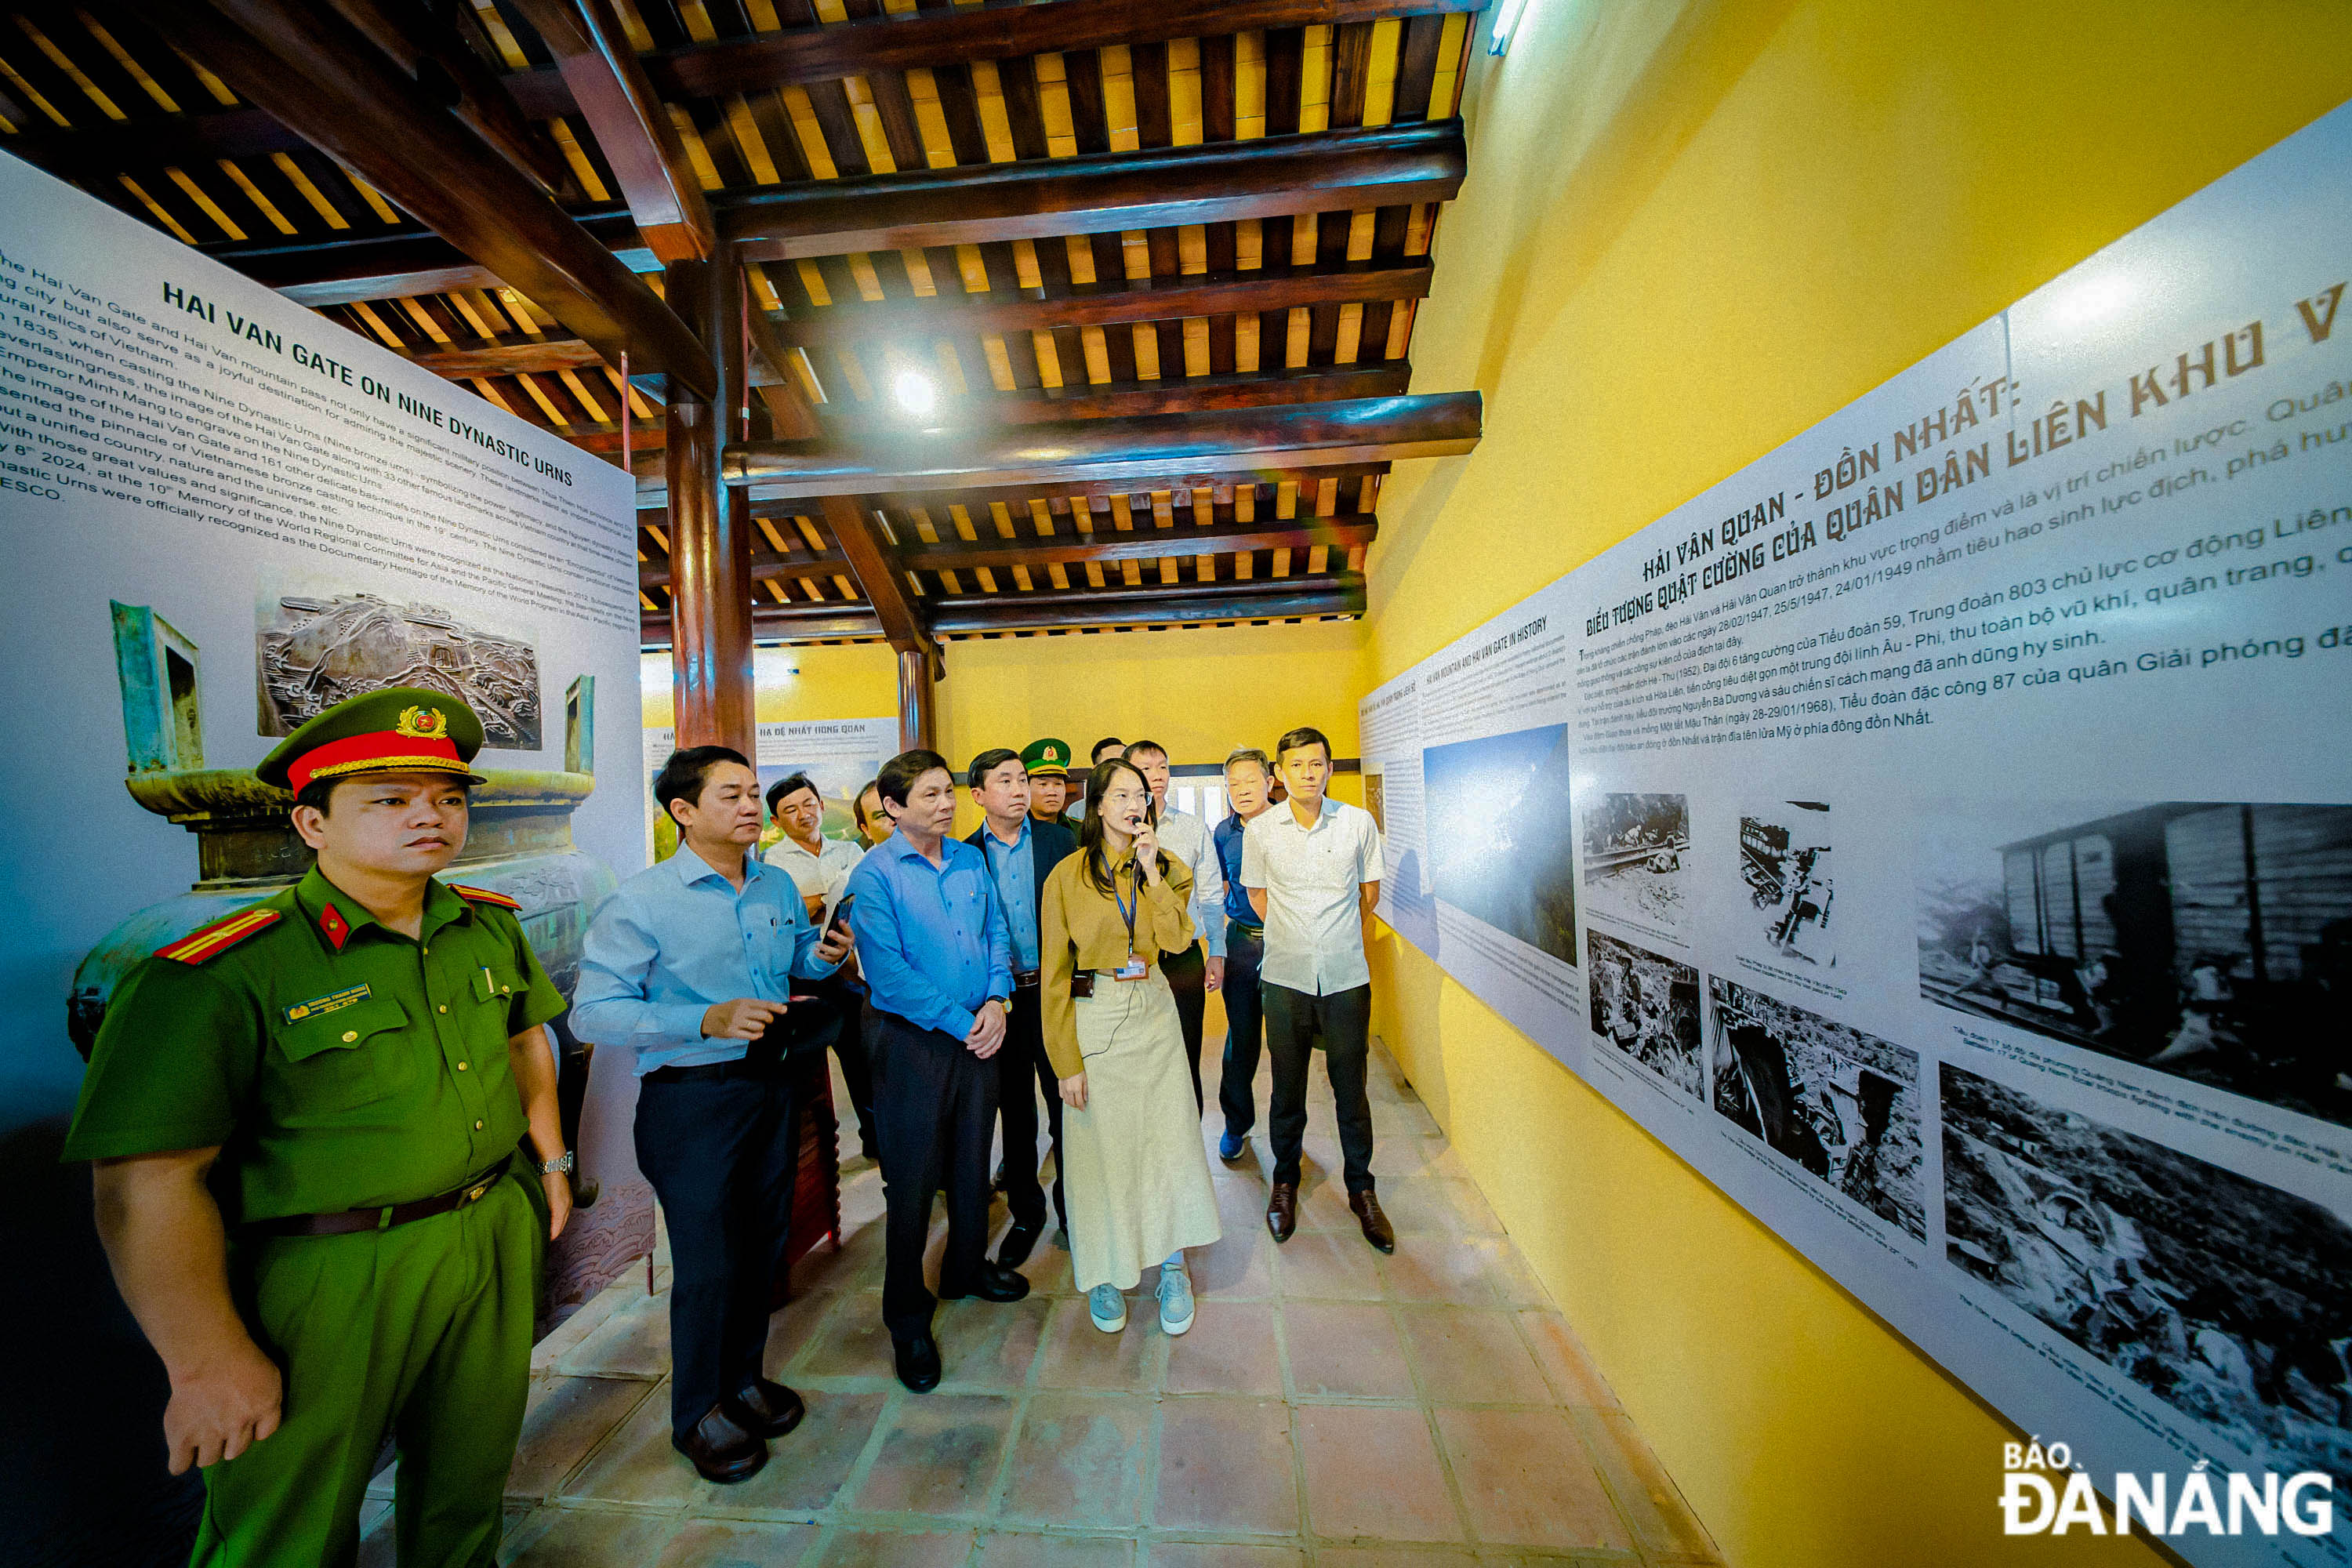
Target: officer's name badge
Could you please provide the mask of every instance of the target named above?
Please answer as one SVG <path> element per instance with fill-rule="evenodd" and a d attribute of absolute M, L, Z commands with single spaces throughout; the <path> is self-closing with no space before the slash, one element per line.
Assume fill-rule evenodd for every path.
<path fill-rule="evenodd" d="M 363 984 L 296 1005 L 284 1010 L 284 1020 L 290 1025 L 310 1017 L 330 1014 L 369 998 L 372 994 L 369 985 Z"/>

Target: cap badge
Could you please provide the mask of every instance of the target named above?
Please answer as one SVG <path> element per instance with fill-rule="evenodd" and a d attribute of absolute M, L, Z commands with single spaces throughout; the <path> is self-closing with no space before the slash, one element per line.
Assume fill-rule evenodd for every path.
<path fill-rule="evenodd" d="M 396 732 L 402 736 L 419 739 L 447 739 L 448 722 L 446 716 L 440 709 L 420 706 L 408 707 L 401 712 L 395 726 Z"/>

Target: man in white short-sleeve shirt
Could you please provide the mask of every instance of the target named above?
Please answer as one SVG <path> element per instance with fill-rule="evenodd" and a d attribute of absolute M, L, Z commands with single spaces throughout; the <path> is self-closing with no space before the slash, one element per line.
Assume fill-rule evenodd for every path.
<path fill-rule="evenodd" d="M 1294 1233 L 1312 1046 L 1320 1034 L 1334 1096 L 1350 1205 L 1369 1243 L 1386 1253 L 1394 1251 L 1393 1231 L 1379 1205 L 1370 1168 L 1374 1136 L 1366 1087 L 1370 985 L 1364 939 L 1383 868 L 1378 827 L 1367 811 L 1326 797 L 1331 760 L 1328 742 L 1318 731 L 1302 727 L 1282 737 L 1276 760 L 1289 799 L 1252 820 L 1244 833 L 1242 882 L 1265 925 L 1259 976 L 1266 1039 L 1274 1077 L 1269 1131 L 1275 1160 L 1266 1223 L 1277 1243 Z"/>

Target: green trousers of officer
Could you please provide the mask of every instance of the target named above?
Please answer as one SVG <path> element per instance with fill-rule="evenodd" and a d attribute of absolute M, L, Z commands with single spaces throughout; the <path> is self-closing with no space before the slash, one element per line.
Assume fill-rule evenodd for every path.
<path fill-rule="evenodd" d="M 194 1568 L 343 1568 L 356 1560 L 362 1499 L 384 1434 L 398 1441 L 394 1532 L 401 1568 L 489 1568 L 501 1538 L 502 1498 L 524 1414 L 538 1281 L 547 1226 L 520 1177 L 510 1173 L 474 1205 L 379 1232 L 268 1239 L 236 1262 L 249 1324 L 285 1373 L 281 1426 L 268 1438 L 204 1472 L 207 1497 L 193 1558 Z"/>

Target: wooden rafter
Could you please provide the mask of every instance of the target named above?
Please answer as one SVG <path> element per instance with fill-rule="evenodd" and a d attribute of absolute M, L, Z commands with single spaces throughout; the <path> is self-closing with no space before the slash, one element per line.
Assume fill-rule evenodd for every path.
<path fill-rule="evenodd" d="M 827 494 L 820 501 L 823 518 L 893 647 L 902 649 L 929 649 L 932 637 L 924 615 L 908 592 L 907 581 L 870 509 L 853 495 Z"/>

